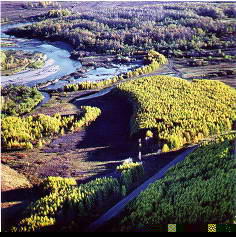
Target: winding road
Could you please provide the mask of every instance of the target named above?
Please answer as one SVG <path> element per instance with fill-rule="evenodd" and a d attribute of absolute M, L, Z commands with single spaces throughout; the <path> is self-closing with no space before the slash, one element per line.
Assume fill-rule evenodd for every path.
<path fill-rule="evenodd" d="M 127 121 L 129 121 L 132 114 L 132 111 L 127 102 L 123 101 L 119 98 L 111 98 L 112 96 L 108 95 L 115 86 L 109 87 L 111 88 L 104 89 L 93 95 L 77 99 L 75 103 L 78 107 L 83 106 L 94 106 L 99 107 L 102 111 L 101 117 L 87 129 L 75 135 L 73 134 L 69 134 L 52 142 L 51 147 L 47 149 L 46 153 L 56 153 L 62 156 L 63 154 L 66 159 L 59 160 L 56 156 L 55 160 L 61 165 L 64 173 L 64 169 L 69 169 L 73 160 L 68 158 L 68 147 L 72 153 L 78 157 L 75 158 L 80 159 L 85 157 L 90 161 L 106 161 L 121 160 L 136 155 L 137 148 L 135 142 L 131 141 L 128 135 L 129 133 L 129 127 Z M 152 184 L 164 177 L 167 172 L 178 163 L 182 161 L 199 146 L 197 145 L 188 148 L 188 149 L 164 167 L 157 173 L 132 192 L 89 226 L 87 230 L 92 233 L 97 230 L 110 220 L 120 214 L 128 204 L 136 198 Z M 169 73 L 174 74 L 176 77 L 183 78 L 183 74 L 175 68 L 173 61 L 169 58 L 169 63 L 164 66 L 168 69 Z M 39 169 L 38 173 L 45 176 L 54 169 L 50 161 Z M 156 72 L 130 79 L 133 80 L 144 77 L 161 75 L 164 73 L 158 70 Z M 44 102 L 41 103 L 38 108 L 50 98 L 45 92 L 46 97 Z M 71 62 L 71 68 L 69 72 L 73 71 L 74 64 Z M 67 175 L 72 177 L 73 170 Z M 66 64 L 62 66 L 66 68 Z M 123 83 L 129 80 L 124 80 Z M 97 100 L 90 100 L 95 98 Z M 236 149 L 236 142 L 235 144 L 235 151 Z"/>
<path fill-rule="evenodd" d="M 185 159 L 188 155 L 194 151 L 198 146 L 194 146 L 192 147 L 191 147 L 180 155 L 175 159 L 163 168 L 155 175 L 152 177 L 126 197 L 118 203 L 107 212 L 103 215 L 100 218 L 90 225 L 87 231 L 90 232 L 94 232 L 97 230 L 110 220 L 122 212 L 123 209 L 133 200 L 137 197 L 144 191 L 152 184 L 163 177 L 168 171 L 169 169 Z"/>

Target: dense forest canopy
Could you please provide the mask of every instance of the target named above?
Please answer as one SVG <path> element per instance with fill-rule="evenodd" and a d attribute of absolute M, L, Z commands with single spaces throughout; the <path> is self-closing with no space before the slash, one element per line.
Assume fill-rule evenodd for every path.
<path fill-rule="evenodd" d="M 236 135 L 232 135 L 227 137 L 222 137 L 209 143 L 204 144 L 194 152 L 187 157 L 184 161 L 171 169 L 164 178 L 158 181 L 152 185 L 135 200 L 129 205 L 120 222 L 117 219 L 113 230 L 120 231 L 148 230 L 147 227 L 153 227 L 160 223 L 164 224 L 173 223 L 189 224 L 210 223 L 231 223 L 235 216 L 235 164 L 233 152 L 233 146 Z"/>
<path fill-rule="evenodd" d="M 78 231 L 84 231 L 89 223 L 96 218 L 97 213 L 101 214 L 101 210 L 103 210 L 107 203 L 117 201 L 121 198 L 126 195 L 126 191 L 130 189 L 132 190 L 132 186 L 141 180 L 144 173 L 143 165 L 139 163 L 129 163 L 117 167 L 117 171 L 119 173 L 116 178 L 108 177 L 99 178 L 84 184 L 77 185 L 76 179 L 70 178 L 48 177 L 41 183 L 41 187 L 45 194 L 43 197 L 31 204 L 23 215 L 24 217 L 17 225 L 10 230 L 16 232 L 31 232 L 58 231 L 58 230 L 67 232 Z M 59 219 L 68 220 L 62 223 Z"/>
<path fill-rule="evenodd" d="M 236 90 L 230 87 L 221 82 L 206 80 L 195 80 L 191 82 L 181 79 L 168 76 L 153 76 L 126 82 L 118 86 L 118 93 L 128 98 L 132 104 L 134 113 L 132 117 L 131 124 L 132 135 L 137 134 L 140 136 L 146 135 L 146 131 L 150 130 L 154 133 L 154 138 L 161 146 L 163 150 L 168 151 L 167 146 L 171 149 L 177 149 L 186 144 L 196 143 L 204 138 L 231 130 L 236 117 L 236 110 L 235 106 L 236 96 Z"/>
<path fill-rule="evenodd" d="M 118 53 L 126 55 L 131 54 L 138 50 L 147 50 L 154 49 L 168 56 L 174 55 L 179 57 L 203 53 L 203 50 L 210 48 L 211 49 L 229 48 L 235 45 L 235 33 L 236 26 L 235 22 L 236 10 L 234 4 L 192 3 L 171 3 L 165 4 L 157 3 L 157 4 L 127 7 L 103 8 L 92 9 L 83 13 L 70 12 L 66 9 L 49 11 L 41 22 L 16 30 L 12 30 L 11 33 L 25 35 L 30 35 L 52 39 L 57 39 L 64 40 L 71 43 L 78 52 L 82 50 L 100 53 Z M 53 17 L 48 20 L 48 16 Z"/>

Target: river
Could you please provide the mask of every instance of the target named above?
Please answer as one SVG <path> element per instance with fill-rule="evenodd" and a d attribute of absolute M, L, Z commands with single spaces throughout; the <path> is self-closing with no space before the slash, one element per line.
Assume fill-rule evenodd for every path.
<path fill-rule="evenodd" d="M 8 29 L 16 27 L 20 27 L 33 23 L 20 23 L 16 24 L 9 24 L 1 26 L 1 37 L 2 41 L 10 41 L 14 43 L 11 47 L 2 47 L 3 50 L 22 50 L 32 52 L 40 52 L 45 54 L 50 61 L 54 70 L 54 72 L 52 69 L 50 74 L 42 71 L 35 74 L 31 70 L 30 74 L 26 72 L 22 72 L 18 74 L 20 76 L 14 75 L 10 81 L 5 84 L 11 83 L 14 84 L 21 84 L 26 85 L 31 87 L 43 82 L 51 81 L 62 78 L 63 76 L 68 75 L 74 72 L 81 67 L 81 63 L 78 61 L 70 58 L 70 54 L 73 49 L 70 45 L 62 42 L 49 42 L 35 39 L 21 38 L 10 36 L 4 33 Z M 126 72 L 137 66 L 137 65 L 120 65 L 114 65 L 114 68 L 98 68 L 91 70 L 87 73 L 85 78 L 80 78 L 76 79 L 72 77 L 68 80 L 71 82 L 60 80 L 54 84 L 47 87 L 47 89 L 56 89 L 62 87 L 66 84 L 71 83 L 77 83 L 83 81 L 95 81 L 109 78 L 115 75 Z M 21 80 L 17 81 L 17 78 L 21 78 Z M 9 80 L 11 76 L 8 76 Z M 40 77 L 40 79 L 36 78 Z"/>

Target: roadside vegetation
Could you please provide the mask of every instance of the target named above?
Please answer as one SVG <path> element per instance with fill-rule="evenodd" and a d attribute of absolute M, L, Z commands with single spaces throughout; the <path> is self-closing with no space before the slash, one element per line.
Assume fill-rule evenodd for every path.
<path fill-rule="evenodd" d="M 78 231 L 85 230 L 88 225 L 113 204 L 124 196 L 126 195 L 126 189 L 121 181 L 124 180 L 124 176 L 126 176 L 126 186 L 128 190 L 131 184 L 134 185 L 138 181 L 137 177 L 142 175 L 137 172 L 143 169 L 142 164 L 130 163 L 119 167 L 118 170 L 122 170 L 126 172 L 130 171 L 131 172 L 129 176 L 120 173 L 120 179 L 108 177 L 99 178 L 85 184 L 77 185 L 76 181 L 71 178 L 49 177 L 42 182 L 41 188 L 45 194 L 44 197 L 33 203 L 27 208 L 24 214 L 25 218 L 20 221 L 15 227 L 11 228 L 11 231 L 15 232 L 56 231 Z"/>
<path fill-rule="evenodd" d="M 230 224 L 235 222 L 235 136 L 232 131 L 236 120 L 236 90 L 219 81 L 207 80 L 220 76 L 233 78 L 235 72 L 232 65 L 236 62 L 235 49 L 236 12 L 234 3 L 166 3 L 131 5 L 104 8 L 97 6 L 88 10 L 77 10 L 78 5 L 74 4 L 71 8 L 61 8 L 59 3 L 42 1 L 40 2 L 19 3 L 25 11 L 39 12 L 42 8 L 41 15 L 32 14 L 25 20 L 34 24 L 8 30 L 7 34 L 53 41 L 63 41 L 72 45 L 71 59 L 81 60 L 82 67 L 76 72 L 64 76 L 69 83 L 71 78 L 79 79 L 88 71 L 106 64 L 143 62 L 144 66 L 106 80 L 90 81 L 67 85 L 59 89 L 51 90 L 52 99 L 36 111 L 32 111 L 43 99 L 42 94 L 35 88 L 11 85 L 1 88 L 1 126 L 2 134 L 1 145 L 5 155 L 4 162 L 23 173 L 29 178 L 37 179 L 37 186 L 46 177 L 38 189 L 41 198 L 33 202 L 9 230 L 13 232 L 64 232 L 85 231 L 89 225 L 144 181 L 171 161 L 181 149 L 196 144 L 200 146 L 182 162 L 170 169 L 165 177 L 153 184 L 128 206 L 126 210 L 111 225 L 108 231 L 142 231 L 149 227 L 171 223 L 191 224 L 208 223 L 223 223 Z M 12 50 L 0 50 L 1 76 L 8 76 L 22 71 L 40 68 L 45 65 L 46 58 L 44 54 Z M 123 163 L 119 161 L 129 154 L 136 154 L 138 150 L 137 140 L 142 138 L 143 163 Z M 110 86 L 116 87 L 109 96 L 85 102 L 76 100 Z M 188 78 L 178 65 L 200 71 L 202 79 L 191 79 L 196 77 L 187 71 Z M 102 114 L 106 115 L 88 131 L 72 134 L 86 128 Z M 0 46 L 13 46 L 16 42 L 11 39 L 5 39 Z M 189 81 L 171 76 L 152 76 L 158 74 L 174 75 L 193 80 Z M 212 66 L 210 72 L 203 70 L 205 66 Z M 49 82 L 42 82 L 41 87 L 48 86 Z M 50 82 L 57 84 L 63 77 Z M 1 18 L 1 25 L 9 20 Z M 87 177 L 95 180 L 84 182 Z M 127 125 L 132 111 L 129 129 Z M 228 64 L 223 69 L 220 64 Z M 79 186 L 77 181 L 84 181 Z"/>
<path fill-rule="evenodd" d="M 44 54 L 40 53 L 31 53 L 23 51 L 9 50 L 5 51 L 1 50 L 0 54 L 1 62 L 1 75 L 4 76 L 9 76 L 27 69 L 37 69 L 42 68 L 45 64 L 45 62 L 46 58 Z"/>
<path fill-rule="evenodd" d="M 235 162 L 234 149 L 235 135 L 221 136 L 212 141 L 205 142 L 182 162 L 171 169 L 164 178 L 153 184 L 134 201 L 130 203 L 126 210 L 119 219 L 114 226 L 114 231 L 144 231 L 149 229 L 160 223 L 165 224 L 172 223 L 191 224 L 208 223 L 233 224 L 235 220 Z M 109 226 L 109 232 L 113 228 Z"/>
<path fill-rule="evenodd" d="M 133 114 L 131 122 L 131 134 L 142 137 L 146 136 L 147 131 L 152 131 L 155 141 L 159 144 L 161 149 L 166 152 L 170 150 L 178 149 L 187 144 L 197 143 L 204 138 L 224 132 L 230 131 L 236 118 L 235 102 L 236 100 L 236 90 L 221 82 L 206 80 L 193 80 L 193 83 L 182 79 L 166 76 L 154 76 L 138 79 L 123 83 L 117 86 L 117 92 L 124 96 L 126 96 L 133 106 Z"/>
<path fill-rule="evenodd" d="M 134 162 L 130 162 L 132 163 L 126 163 L 121 165 L 117 167 L 117 171 L 121 174 L 120 177 L 120 182 L 122 190 L 122 195 L 124 196 L 130 191 L 134 188 L 137 183 L 141 183 L 142 180 L 143 182 L 145 172 L 142 163 Z"/>
<path fill-rule="evenodd" d="M 28 207 L 25 213 L 27 217 L 25 219 L 21 220 L 17 227 L 11 229 L 14 232 L 33 232 L 43 230 L 51 231 L 65 228 L 65 230 L 70 230 L 70 226 L 73 219 L 76 219 L 76 224 L 77 228 L 83 228 L 86 221 L 85 217 L 89 218 L 90 214 L 96 206 L 102 205 L 107 199 L 112 197 L 116 199 L 119 194 L 119 184 L 116 179 L 108 178 L 97 179 L 88 183 L 78 187 L 74 179 L 66 179 L 54 177 L 49 177 L 42 185 L 42 187 L 48 194 Z M 67 226 L 57 223 L 58 218 L 67 218 Z"/>

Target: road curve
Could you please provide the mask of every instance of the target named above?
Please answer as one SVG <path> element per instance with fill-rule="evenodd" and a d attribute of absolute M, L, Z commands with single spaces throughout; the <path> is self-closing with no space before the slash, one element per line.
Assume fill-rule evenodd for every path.
<path fill-rule="evenodd" d="M 193 152 L 198 146 L 196 145 L 192 147 L 191 147 L 180 155 L 175 159 L 158 172 L 158 173 L 149 179 L 130 194 L 118 203 L 107 212 L 103 215 L 97 220 L 88 227 L 87 231 L 90 232 L 94 232 L 99 228 L 105 224 L 107 222 L 119 214 L 128 204 L 130 202 L 140 195 L 140 194 L 148 188 L 150 184 L 152 184 L 163 177 L 171 167 L 175 166 L 178 163 L 182 161 L 186 158 L 186 156 Z"/>

